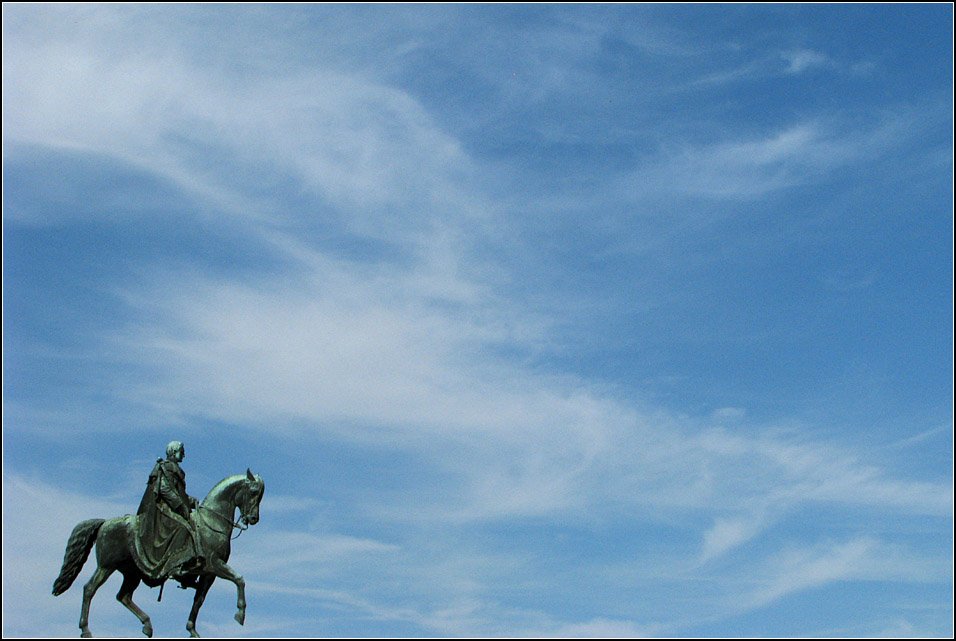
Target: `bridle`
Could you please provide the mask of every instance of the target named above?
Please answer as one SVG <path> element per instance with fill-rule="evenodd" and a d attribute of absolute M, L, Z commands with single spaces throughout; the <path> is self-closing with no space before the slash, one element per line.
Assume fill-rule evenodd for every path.
<path fill-rule="evenodd" d="M 239 521 L 233 521 L 227 517 L 213 510 L 200 505 L 199 508 L 203 510 L 206 513 L 211 513 L 221 520 L 226 524 L 232 527 L 228 530 L 221 531 L 211 527 L 212 530 L 222 534 L 231 534 L 233 529 L 238 529 L 239 533 L 230 540 L 235 540 L 240 536 L 242 532 L 248 529 L 249 525 L 242 522 L 245 520 L 245 514 L 241 515 Z"/>
<path fill-rule="evenodd" d="M 229 540 L 236 540 L 243 532 L 249 528 L 247 517 L 244 512 L 244 506 L 240 506 L 240 517 L 238 521 L 234 521 L 210 508 L 206 508 L 200 504 L 198 507 L 204 510 L 204 512 L 213 514 L 227 525 L 231 526 L 230 530 L 224 531 L 217 530 L 211 527 L 209 528 L 218 533 L 230 535 L 233 529 L 238 529 L 240 532 Z"/>

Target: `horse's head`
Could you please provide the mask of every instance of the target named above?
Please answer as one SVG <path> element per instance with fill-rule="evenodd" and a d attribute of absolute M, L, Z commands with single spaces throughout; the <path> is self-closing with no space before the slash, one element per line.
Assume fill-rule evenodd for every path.
<path fill-rule="evenodd" d="M 259 521 L 259 507 L 264 491 L 264 483 L 262 479 L 259 475 L 253 475 L 251 471 L 247 467 L 247 473 L 242 487 L 236 496 L 241 515 L 240 520 L 243 524 L 254 525 Z"/>

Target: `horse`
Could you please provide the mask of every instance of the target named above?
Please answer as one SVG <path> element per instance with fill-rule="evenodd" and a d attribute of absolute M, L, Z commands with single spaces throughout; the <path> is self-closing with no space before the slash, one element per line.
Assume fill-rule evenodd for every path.
<path fill-rule="evenodd" d="M 204 560 L 203 566 L 184 577 L 175 578 L 196 591 L 186 627 L 191 637 L 198 637 L 196 619 L 209 589 L 217 577 L 230 581 L 237 586 L 237 611 L 233 618 L 241 625 L 245 624 L 245 580 L 227 564 L 231 549 L 231 534 L 236 527 L 241 531 L 259 521 L 259 506 L 264 490 L 263 480 L 247 469 L 246 474 L 227 477 L 215 485 L 193 514 Z M 143 634 L 152 638 L 153 630 L 149 616 L 132 601 L 132 594 L 142 581 L 152 587 L 163 584 L 166 578 L 155 579 L 142 573 L 134 560 L 132 551 L 136 534 L 136 515 L 127 515 L 110 519 L 89 519 L 76 525 L 69 538 L 61 571 L 53 585 L 53 595 L 62 594 L 71 586 L 83 567 L 94 545 L 96 549 L 97 570 L 84 587 L 80 620 L 81 638 L 91 637 L 88 622 L 91 601 L 96 592 L 114 571 L 119 570 L 123 576 L 123 583 L 115 598 L 140 620 Z M 234 519 L 237 507 L 241 514 L 239 522 Z"/>

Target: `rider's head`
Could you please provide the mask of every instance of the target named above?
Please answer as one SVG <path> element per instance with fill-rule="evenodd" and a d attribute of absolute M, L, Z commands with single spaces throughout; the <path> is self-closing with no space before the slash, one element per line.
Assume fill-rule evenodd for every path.
<path fill-rule="evenodd" d="M 183 444 L 179 441 L 171 441 L 166 448 L 166 452 L 167 458 L 172 458 L 176 456 L 180 462 L 185 456 L 185 450 Z"/>

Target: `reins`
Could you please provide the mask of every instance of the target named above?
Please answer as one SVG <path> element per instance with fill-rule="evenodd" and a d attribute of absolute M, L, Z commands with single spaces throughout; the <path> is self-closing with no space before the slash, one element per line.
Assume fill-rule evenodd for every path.
<path fill-rule="evenodd" d="M 198 507 L 208 513 L 211 513 L 224 522 L 231 525 L 232 529 L 228 531 L 223 531 L 215 530 L 215 528 L 210 528 L 219 533 L 226 534 L 230 534 L 233 529 L 238 529 L 239 533 L 230 540 L 235 540 L 240 536 L 242 532 L 248 529 L 249 525 L 244 525 L 239 521 L 232 521 L 227 517 L 209 508 L 199 505 Z"/>

